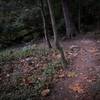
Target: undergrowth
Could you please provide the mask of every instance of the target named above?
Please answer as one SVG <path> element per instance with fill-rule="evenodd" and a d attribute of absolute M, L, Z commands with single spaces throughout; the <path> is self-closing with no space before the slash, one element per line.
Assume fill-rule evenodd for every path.
<path fill-rule="evenodd" d="M 14 60 L 18 62 L 17 63 L 19 63 L 19 65 L 17 64 L 17 65 L 13 63 L 13 67 L 17 68 L 17 67 L 21 66 L 20 67 L 24 66 L 33 67 L 35 68 L 38 63 L 38 67 L 35 69 L 34 69 L 32 74 L 31 75 L 27 75 L 27 72 L 25 75 L 19 72 L 13 72 L 9 73 L 6 71 L 6 67 L 9 67 L 8 70 L 10 67 L 10 64 L 6 65 L 0 66 L 1 69 L 0 70 L 2 69 L 2 76 L 5 72 L 6 74 L 6 78 L 1 81 L 0 88 L 0 100 L 40 100 L 38 99 L 42 96 L 41 93 L 42 91 L 46 89 L 50 89 L 51 90 L 53 86 L 54 75 L 56 75 L 58 70 L 62 68 L 62 63 L 61 61 L 57 59 L 53 59 L 52 56 L 53 53 L 57 54 L 57 51 L 53 49 L 50 50 L 41 48 L 33 47 L 32 46 L 27 48 L 26 47 L 19 50 L 6 50 L 2 52 L 0 52 L 0 62 L 9 62 Z M 27 61 L 26 58 L 29 57 L 34 57 L 31 60 Z M 32 62 L 36 62 L 36 64 L 32 64 Z M 46 66 L 44 68 L 44 64 L 45 62 Z M 42 63 L 42 67 L 40 63 L 40 61 Z M 20 61 L 23 60 L 23 62 Z M 52 58 L 49 58 L 50 57 Z"/>
<path fill-rule="evenodd" d="M 16 78 L 15 76 L 14 82 L 11 82 L 12 80 L 9 82 L 0 86 L 0 100 L 37 100 L 34 98 L 38 98 L 38 100 L 41 96 L 41 92 L 44 90 L 49 88 L 50 90 L 53 86 L 52 87 L 53 81 L 54 76 L 60 68 L 61 66 L 61 62 L 59 62 L 54 64 L 52 63 L 48 63 L 47 67 L 42 71 L 44 72 L 38 73 L 41 75 L 38 77 L 37 78 L 38 74 L 37 76 L 34 74 L 26 79 L 25 80 L 24 77 L 20 77 L 20 76 Z M 31 79 L 31 82 L 28 80 Z M 24 80 L 24 81 L 23 83 L 23 78 Z"/>
<path fill-rule="evenodd" d="M 9 49 L 11 50 L 8 49 L 1 52 L 0 53 L 0 62 L 7 62 L 7 61 L 19 59 L 24 58 L 29 56 L 33 56 L 34 54 L 37 55 L 35 54 L 41 55 L 42 53 L 42 55 L 46 53 L 47 53 L 48 49 L 40 48 L 32 46 L 30 47 L 25 47 L 21 49 L 18 50 L 14 49 Z"/>

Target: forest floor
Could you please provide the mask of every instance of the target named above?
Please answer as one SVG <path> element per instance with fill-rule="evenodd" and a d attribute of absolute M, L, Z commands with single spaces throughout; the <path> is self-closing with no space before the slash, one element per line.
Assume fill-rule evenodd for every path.
<path fill-rule="evenodd" d="M 54 50 L 48 51 L 45 52 L 47 53 L 38 53 L 37 51 L 33 51 L 39 56 L 34 55 L 21 59 L 12 61 L 8 63 L 3 64 L 0 68 L 0 100 L 100 100 L 100 39 L 96 39 L 89 37 L 80 37 L 73 40 L 62 41 L 62 45 L 66 56 L 67 57 L 65 58 L 70 60 L 70 64 L 65 68 L 58 68 L 61 64 L 60 65 L 59 60 L 60 56 L 58 52 Z M 36 97 L 36 99 L 34 98 L 33 91 L 34 93 L 38 90 L 41 89 L 41 87 L 46 87 L 44 88 L 43 88 L 41 93 L 39 93 L 43 96 L 40 98 Z M 46 85 L 41 85 L 41 83 L 44 79 L 46 81 Z M 38 86 L 32 89 L 33 84 L 38 84 Z M 53 86 L 49 86 L 51 81 L 52 84 L 53 82 Z M 55 64 L 57 68 L 56 72 L 55 71 Z M 50 65 L 49 69 L 45 68 Z M 41 47 L 45 46 L 44 44 L 39 47 Z M 53 75 L 53 77 L 53 81 L 52 79 L 51 75 Z M 46 74 L 47 75 L 46 80 L 45 78 Z M 24 90 L 27 88 L 28 91 Z M 50 62 L 49 63 L 49 64 L 46 63 Z M 54 75 L 53 74 L 57 73 Z M 13 95 L 11 94 L 14 93 Z"/>
<path fill-rule="evenodd" d="M 70 50 L 70 54 L 69 52 L 70 58 L 71 63 L 69 67 L 61 73 L 62 78 L 59 82 L 55 84 L 55 87 L 53 91 L 50 96 L 45 99 L 46 100 L 100 100 L 100 41 L 98 38 L 97 40 L 93 38 L 89 37 L 81 37 L 80 39 L 70 40 L 72 41 L 67 41 L 63 42 L 63 46 L 65 50 L 69 48 Z M 67 76 L 66 74 L 67 72 Z"/>

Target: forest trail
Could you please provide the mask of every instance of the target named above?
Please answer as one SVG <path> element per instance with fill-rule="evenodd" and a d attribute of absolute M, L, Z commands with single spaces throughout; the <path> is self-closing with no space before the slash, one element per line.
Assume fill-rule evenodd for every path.
<path fill-rule="evenodd" d="M 100 100 L 100 40 L 98 39 L 88 37 L 84 37 L 80 38 L 81 37 L 76 37 L 76 39 L 63 41 L 61 43 L 65 53 L 66 59 L 69 59 L 70 64 L 64 68 L 62 68 L 62 64 L 56 66 L 56 68 L 61 68 L 55 71 L 53 70 L 55 66 L 47 65 L 50 64 L 54 64 L 54 62 L 59 61 L 61 56 L 60 56 L 59 52 L 50 50 L 51 51 L 47 51 L 43 48 L 47 48 L 44 42 L 42 42 L 39 44 L 35 44 L 33 47 L 37 47 L 31 51 L 32 55 L 16 60 L 12 60 L 8 62 L 1 65 L 0 68 L 0 96 L 0 100 L 8 100 L 8 96 L 10 100 L 19 100 L 19 98 L 24 98 L 20 100 Z M 25 45 L 24 47 L 15 48 L 14 51 L 19 49 L 19 52 L 22 48 L 21 52 L 24 49 L 32 47 L 30 43 L 29 45 Z M 52 80 L 47 76 L 47 83 L 44 82 L 44 77 L 44 75 L 48 75 L 48 70 L 49 68 L 49 73 Z M 42 89 L 40 90 L 44 89 L 43 90 L 39 96 L 38 98 L 36 94 L 36 99 L 34 96 L 35 93 L 38 93 L 38 90 Z M 47 89 L 49 90 L 45 92 L 46 94 L 41 95 Z M 16 88 L 20 89 L 16 91 L 15 92 Z M 40 84 L 43 82 L 43 85 Z M 39 47 L 40 49 L 36 48 Z M 41 85 L 41 87 L 38 86 Z M 12 92 L 15 91 L 14 93 Z M 21 96 L 20 94 L 21 91 Z"/>
<path fill-rule="evenodd" d="M 100 100 L 100 41 L 98 40 L 87 38 L 88 39 L 83 38 L 83 39 L 74 40 L 72 41 L 68 41 L 63 43 L 63 46 L 65 50 L 69 48 L 71 52 L 69 54 L 71 58 L 71 63 L 69 67 L 63 72 L 61 72 L 65 74 L 64 75 L 62 74 L 63 78 L 56 83 L 53 91 L 50 96 L 49 96 L 44 100 Z M 99 80 L 99 84 L 98 82 Z"/>

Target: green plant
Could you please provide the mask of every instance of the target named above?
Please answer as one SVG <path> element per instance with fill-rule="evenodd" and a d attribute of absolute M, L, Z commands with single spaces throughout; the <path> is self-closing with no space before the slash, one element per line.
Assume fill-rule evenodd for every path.
<path fill-rule="evenodd" d="M 52 77 L 56 71 L 55 70 L 55 65 L 51 63 L 50 62 L 45 70 L 44 68 L 43 76 L 50 77 Z"/>
<path fill-rule="evenodd" d="M 36 49 L 38 53 L 38 51 L 35 47 L 34 49 L 31 47 L 24 47 L 24 48 L 19 50 L 13 49 L 8 49 L 4 51 L 0 52 L 0 62 L 11 61 L 9 60 L 14 60 L 22 58 L 33 55 L 33 54 Z"/>

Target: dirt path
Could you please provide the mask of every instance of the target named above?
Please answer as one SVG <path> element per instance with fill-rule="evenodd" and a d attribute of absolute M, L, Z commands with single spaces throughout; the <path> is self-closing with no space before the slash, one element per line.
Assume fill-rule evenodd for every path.
<path fill-rule="evenodd" d="M 66 68 L 65 69 L 62 69 L 60 71 L 58 71 L 58 73 L 56 74 L 56 77 L 54 76 L 54 80 L 51 83 L 54 82 L 53 88 L 50 88 L 50 94 L 46 97 L 39 97 L 39 99 L 37 98 L 37 100 L 100 100 L 100 40 L 98 40 L 88 37 L 81 38 L 79 37 L 79 38 L 73 40 L 64 41 L 61 43 L 63 47 L 65 52 L 66 58 L 69 58 L 70 59 L 70 65 Z M 25 58 L 20 61 L 17 62 L 17 61 L 11 62 L 9 64 L 6 64 L 3 66 L 3 69 L 1 69 L 1 78 L 0 79 L 1 84 L 1 89 L 4 89 L 2 90 L 3 92 L 0 92 L 4 94 L 4 97 L 9 95 L 9 92 L 7 92 L 7 94 L 4 94 L 3 92 L 5 92 L 5 90 L 7 91 L 10 89 L 9 87 L 11 87 L 10 82 L 12 83 L 12 86 L 13 86 L 13 82 L 12 82 L 12 79 L 13 81 L 16 81 L 16 79 L 17 77 L 15 77 L 19 75 L 19 76 L 23 76 L 22 79 L 19 80 L 23 80 L 20 82 L 19 83 L 24 83 L 26 88 L 26 84 L 30 84 L 29 82 L 32 82 L 33 80 L 30 79 L 30 80 L 28 80 L 29 77 L 27 75 L 30 75 L 30 74 L 33 75 L 35 71 L 36 72 L 36 75 L 37 75 L 37 73 L 43 73 L 39 71 L 42 69 L 45 63 L 49 62 L 49 61 L 52 61 L 53 57 L 50 55 L 47 56 L 47 54 L 44 56 L 43 55 L 41 56 L 40 53 L 39 54 L 37 53 L 37 56 L 34 57 L 32 56 L 31 58 Z M 46 46 L 44 42 L 39 45 L 40 48 L 45 48 L 45 46 Z M 6 86 L 7 83 L 7 86 L 8 87 L 7 90 L 4 88 L 4 86 Z M 36 100 L 36 99 L 29 99 L 29 100 Z M 23 92 L 24 93 L 26 92 L 27 93 L 27 90 L 25 90 L 25 92 Z M 58 58 L 60 58 L 60 56 L 58 55 Z M 32 93 L 33 94 L 33 92 L 30 93 L 28 94 L 31 94 Z M 18 94 L 14 94 L 14 96 Z M 2 99 L 2 100 L 6 100 L 6 99 Z M 30 47 L 31 45 L 28 45 Z M 23 48 L 20 48 L 20 49 L 23 49 Z M 2 85 L 3 85 L 3 88 L 2 88 Z M 34 68 L 35 65 L 36 67 Z M 25 47 L 26 49 L 27 47 Z M 49 57 L 50 59 L 48 59 Z M 37 68 L 38 70 L 36 70 Z M 26 75 L 26 77 L 24 75 Z M 31 83 L 32 85 L 33 83 Z M 14 85 L 15 87 L 17 87 Z M 52 54 L 52 51 L 51 54 Z M 37 76 L 40 77 L 40 76 Z M 24 95 L 27 96 L 27 95 Z M 13 95 L 12 93 L 11 93 Z"/>
<path fill-rule="evenodd" d="M 100 41 L 98 40 L 90 39 L 86 39 L 82 38 L 84 39 L 70 41 L 64 42 L 63 45 L 65 49 L 68 48 L 71 50 L 70 55 L 72 61 L 71 61 L 72 63 L 68 69 L 66 69 L 64 73 L 66 73 L 63 78 L 59 80 L 60 81 L 55 84 L 55 87 L 51 94 L 46 98 L 44 99 L 49 100 L 100 100 Z M 70 73 L 69 75 L 67 74 Z"/>

